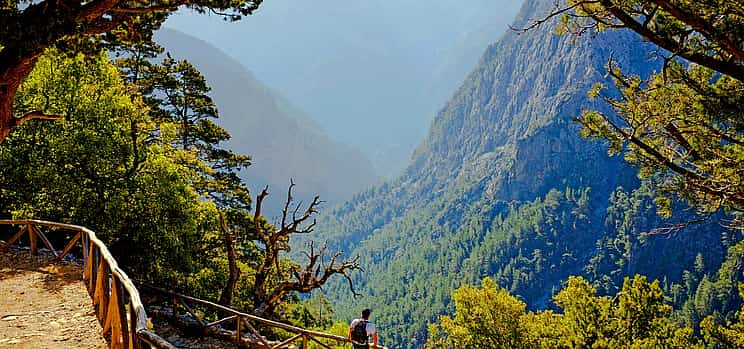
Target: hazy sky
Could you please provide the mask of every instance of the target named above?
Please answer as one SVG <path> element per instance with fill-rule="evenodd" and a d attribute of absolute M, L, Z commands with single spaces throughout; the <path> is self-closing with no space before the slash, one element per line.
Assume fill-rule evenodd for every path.
<path fill-rule="evenodd" d="M 415 0 L 382 1 L 378 0 L 266 0 L 255 14 L 235 23 L 224 22 L 217 16 L 201 15 L 181 11 L 172 16 L 165 25 L 210 42 L 238 60 L 262 81 L 284 96 L 318 122 L 333 138 L 360 148 L 382 167 L 406 159 L 428 130 L 429 122 L 476 63 L 488 44 L 497 41 L 516 14 L 521 1 L 492 0 Z"/>

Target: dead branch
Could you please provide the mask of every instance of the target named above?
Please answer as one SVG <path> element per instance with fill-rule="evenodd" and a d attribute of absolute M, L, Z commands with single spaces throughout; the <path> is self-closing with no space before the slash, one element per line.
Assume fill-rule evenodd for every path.
<path fill-rule="evenodd" d="M 358 255 L 350 260 L 339 261 L 342 252 L 335 253 L 329 263 L 324 263 L 324 257 L 326 254 L 328 247 L 326 242 L 323 247 L 316 251 L 312 242 L 310 244 L 310 252 L 304 252 L 310 261 L 301 268 L 290 268 L 291 279 L 281 283 L 268 295 L 264 301 L 260 303 L 254 312 L 258 315 L 270 314 L 282 298 L 287 294 L 291 292 L 296 292 L 307 293 L 315 289 L 322 289 L 323 285 L 328 281 L 330 277 L 337 274 L 341 275 L 348 281 L 352 294 L 356 297 L 361 295 L 354 290 L 353 282 L 349 273 L 354 270 L 361 269 Z"/>
<path fill-rule="evenodd" d="M 509 28 L 513 31 L 520 33 L 524 33 L 543 24 L 547 22 L 553 18 L 566 13 L 580 6 L 582 6 L 586 3 L 597 3 L 600 1 L 587 1 L 585 2 L 577 2 L 577 3 L 567 7 L 561 7 L 558 2 L 555 3 L 554 10 L 548 14 L 539 19 L 532 21 L 528 26 L 520 28 L 509 25 Z"/>
<path fill-rule="evenodd" d="M 253 220 L 256 229 L 256 233 L 259 238 L 262 236 L 262 229 L 259 223 L 261 216 L 262 203 L 266 196 L 268 196 L 268 184 L 257 197 L 257 201 Z"/>
<path fill-rule="evenodd" d="M 675 233 L 680 231 L 690 226 L 706 222 L 710 220 L 712 216 L 710 213 L 706 215 L 697 219 L 671 225 L 665 227 L 655 228 L 649 231 L 646 235 L 663 235 Z"/>
<path fill-rule="evenodd" d="M 222 239 L 227 253 L 229 274 L 223 290 L 220 295 L 219 304 L 229 307 L 231 306 L 234 292 L 241 273 L 238 263 L 237 248 L 237 237 L 229 227 L 223 212 L 219 210 L 219 219 L 222 232 Z"/>
<path fill-rule="evenodd" d="M 336 253 L 328 262 L 324 261 L 328 248 L 327 242 L 322 248 L 316 250 L 314 244 L 310 243 L 308 252 L 303 252 L 309 261 L 303 266 L 282 267 L 280 260 L 280 253 L 290 251 L 289 242 L 292 234 L 306 234 L 312 232 L 316 224 L 316 220 L 311 218 L 318 213 L 317 207 L 323 202 L 316 195 L 301 214 L 302 203 L 298 203 L 291 209 L 294 199 L 293 194 L 294 182 L 290 181 L 286 200 L 283 207 L 282 214 L 278 227 L 270 226 L 264 227 L 260 224 L 261 214 L 261 204 L 268 194 L 267 187 L 258 195 L 254 221 L 257 231 L 256 237 L 263 246 L 264 252 L 255 276 L 254 295 L 255 315 L 270 315 L 284 296 L 290 292 L 299 292 L 306 293 L 323 286 L 332 275 L 340 274 L 346 278 L 354 295 L 358 295 L 354 289 L 349 272 L 360 268 L 358 257 L 350 260 L 340 260 L 341 252 Z M 282 281 L 275 285 L 270 284 L 271 276 L 289 277 L 289 280 Z"/>

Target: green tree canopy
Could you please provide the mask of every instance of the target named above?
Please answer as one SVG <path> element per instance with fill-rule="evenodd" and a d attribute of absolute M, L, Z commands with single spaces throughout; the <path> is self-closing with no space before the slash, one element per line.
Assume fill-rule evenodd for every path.
<path fill-rule="evenodd" d="M 166 142 L 154 142 L 150 139 L 156 124 L 148 117 L 145 106 L 134 90 L 123 82 L 116 67 L 110 63 L 105 52 L 94 56 L 74 55 L 69 57 L 53 49 L 39 59 L 38 66 L 21 87 L 18 100 L 21 105 L 71 115 L 62 122 L 24 124 L 0 149 L 0 200 L 4 215 L 9 214 L 18 217 L 36 217 L 85 225 L 98 232 L 121 263 L 139 277 L 174 281 L 182 273 L 192 270 L 197 261 L 199 242 L 210 223 L 214 226 L 215 206 L 202 200 L 191 184 L 191 178 L 197 176 L 196 171 L 175 161 L 186 156 L 183 152 L 174 150 Z"/>
<path fill-rule="evenodd" d="M 430 325 L 428 348 L 605 348 L 609 349 L 632 348 L 673 348 L 684 349 L 701 348 L 701 344 L 694 336 L 691 328 L 678 326 L 670 319 L 671 307 L 664 303 L 664 295 L 657 281 L 649 282 L 642 276 L 636 276 L 632 279 L 626 278 L 622 290 L 613 297 L 597 295 L 595 289 L 582 277 L 569 277 L 565 287 L 553 298 L 563 313 L 556 313 L 550 310 L 525 314 L 525 304 L 494 284 L 489 278 L 484 279 L 482 288 L 466 286 L 460 288 L 453 293 L 456 308 L 454 319 L 447 316 L 440 317 L 440 324 Z M 738 330 L 738 325 L 729 324 L 730 328 L 713 327 L 718 337 L 722 338 Z"/>
<path fill-rule="evenodd" d="M 524 315 L 526 304 L 512 296 L 505 290 L 501 288 L 490 278 L 484 278 L 481 287 L 464 286 L 454 292 L 453 297 L 456 307 L 454 319 L 447 316 L 440 317 L 441 333 L 446 334 L 438 339 L 439 329 L 435 326 L 430 327 L 431 334 L 434 339 L 428 346 L 431 348 L 452 346 L 458 348 L 486 348 L 491 349 L 504 348 L 517 348 L 522 347 L 523 343 L 521 323 L 520 317 Z"/>
<path fill-rule="evenodd" d="M 287 304 L 301 302 L 296 293 L 306 293 L 322 286 L 332 275 L 341 274 L 351 281 L 347 272 L 359 267 L 356 261 L 341 260 L 339 254 L 326 258 L 327 247 L 309 248 L 307 264 L 302 265 L 286 257 L 292 235 L 311 232 L 320 201 L 317 197 L 302 211 L 294 205 L 290 187 L 282 221 L 273 227 L 261 214 L 261 203 L 268 193 L 266 189 L 259 195 L 252 213 L 250 192 L 234 171 L 237 165 L 247 166 L 247 157 L 235 155 L 226 159 L 219 156 L 232 153 L 222 150 L 214 139 L 197 135 L 184 141 L 181 130 L 184 126 L 179 111 L 194 108 L 188 101 L 204 95 L 208 89 L 200 74 L 186 62 L 176 63 L 191 74 L 189 81 L 183 81 L 182 75 L 156 65 L 149 67 L 164 75 L 153 80 L 156 86 L 166 80 L 174 90 L 188 91 L 190 97 L 164 102 L 152 93 L 149 102 L 170 103 L 153 116 L 138 90 L 147 90 L 126 83 L 131 77 L 129 69 L 123 72 L 110 62 L 107 51 L 96 55 L 68 54 L 50 48 L 39 60 L 36 68 L 19 89 L 19 105 L 71 115 L 63 120 L 46 123 L 30 123 L 20 126 L 0 147 L 0 216 L 32 217 L 84 225 L 96 231 L 120 263 L 135 280 L 180 289 L 200 298 L 213 299 L 262 315 L 302 321 L 298 308 Z M 216 116 L 216 110 L 209 100 L 203 99 L 210 111 Z M 220 139 L 230 136 L 219 128 Z M 203 132 L 196 126 L 194 133 Z"/>
<path fill-rule="evenodd" d="M 54 118 L 47 110 L 36 110 L 14 107 L 14 100 L 19 87 L 31 72 L 39 58 L 47 48 L 56 47 L 63 51 L 74 52 L 88 51 L 103 39 L 107 42 L 127 45 L 150 40 L 153 31 L 160 27 L 166 17 L 180 7 L 188 7 L 201 13 L 212 12 L 230 20 L 237 20 L 257 9 L 262 0 L 159 0 L 146 2 L 134 0 L 92 0 L 88 1 L 54 0 L 33 1 L 29 0 L 5 0 L 0 3 L 0 82 L 0 134 L 0 143 L 4 140 L 12 128 L 31 119 Z"/>

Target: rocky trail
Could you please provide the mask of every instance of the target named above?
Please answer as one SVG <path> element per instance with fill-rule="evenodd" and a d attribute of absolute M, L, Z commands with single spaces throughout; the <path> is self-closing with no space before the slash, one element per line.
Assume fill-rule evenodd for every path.
<path fill-rule="evenodd" d="M 91 300 L 82 281 L 82 267 L 68 262 L 55 262 L 43 255 L 34 257 L 30 256 L 26 250 L 6 253 L 0 253 L 0 348 L 108 348 L 108 344 L 101 334 L 101 328 L 96 318 Z"/>

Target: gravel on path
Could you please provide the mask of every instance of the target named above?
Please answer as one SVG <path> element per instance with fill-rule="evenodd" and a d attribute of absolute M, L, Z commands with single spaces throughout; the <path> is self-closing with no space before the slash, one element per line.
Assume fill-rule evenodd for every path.
<path fill-rule="evenodd" d="M 101 327 L 96 317 L 92 303 L 82 280 L 82 267 L 66 262 L 55 262 L 44 256 L 33 257 L 25 250 L 6 253 L 0 253 L 0 348 L 52 348 L 56 349 L 79 348 L 108 348 L 108 344 L 101 334 Z"/>

